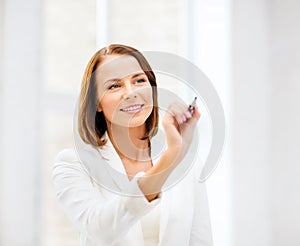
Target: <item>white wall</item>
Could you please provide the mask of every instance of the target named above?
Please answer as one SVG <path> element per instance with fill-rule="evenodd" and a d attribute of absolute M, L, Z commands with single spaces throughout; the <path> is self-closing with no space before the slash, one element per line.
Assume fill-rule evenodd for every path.
<path fill-rule="evenodd" d="M 271 158 L 272 188 L 271 190 L 273 207 L 272 212 L 272 246 L 277 246 L 286 245 L 293 246 L 300 245 L 300 214 L 299 210 L 300 206 L 300 163 L 299 159 L 300 141 L 300 39 L 300 2 L 297 0 L 273 0 L 270 4 L 270 55 L 272 74 L 271 73 L 272 89 L 272 114 L 270 127 L 272 134 L 271 140 L 272 144 Z"/>
<path fill-rule="evenodd" d="M 0 0 L 0 96 L 1 94 L 2 78 L 3 70 L 2 72 L 3 62 L 2 64 L 3 56 L 3 32 L 4 18 L 3 13 L 4 15 L 4 10 L 3 12 L 4 6 L 4 0 Z M 1 128 L 1 124 L 0 126 Z"/>
<path fill-rule="evenodd" d="M 1 86 L 1 127 L 0 131 L 1 139 L 0 187 L 1 191 L 0 204 L 0 245 L 7 245 L 14 246 L 21 245 L 28 246 L 39 245 L 40 227 L 40 203 L 41 187 L 39 174 L 42 167 L 40 161 L 41 135 L 41 118 L 43 107 L 41 101 L 40 89 L 42 85 L 42 8 L 40 0 L 24 1 L 20 0 L 10 0 L 5 2 L 2 9 L 4 22 L 2 40 L 4 49 L 2 57 L 3 65 L 1 72 L 2 81 Z"/>
<path fill-rule="evenodd" d="M 3 96 L 3 50 L 4 52 L 3 45 L 3 32 L 4 20 L 3 16 L 4 12 L 3 10 L 4 6 L 4 0 L 0 0 L 0 101 L 1 103 L 1 99 Z M 3 143 L 4 142 L 0 141 L 0 156 L 2 156 L 3 152 Z M 0 182 L 0 199 L 2 196 L 2 185 Z M 0 131 L 3 127 L 2 120 L 0 120 Z M 0 160 L 0 171 L 1 169 L 3 164 Z M 2 111 L 2 107 L 0 103 L 0 110 Z M 0 210 L 2 210 L 2 206 L 0 203 Z M 0 233 L 0 239 L 1 237 L 1 231 Z"/>
<path fill-rule="evenodd" d="M 233 78 L 232 96 L 233 114 L 233 124 L 232 128 L 233 140 L 232 152 L 233 160 L 232 164 L 233 218 L 233 245 L 238 246 L 265 246 L 270 245 L 271 236 L 270 227 L 271 229 L 270 212 L 271 208 L 270 185 L 270 172 L 271 168 L 270 155 L 270 135 L 271 137 L 270 120 L 271 116 L 270 107 L 271 93 L 269 57 L 268 48 L 269 48 L 268 9 L 267 0 L 233 0 L 232 24 Z"/>
<path fill-rule="evenodd" d="M 0 0 L 0 98 L 2 98 L 3 88 L 3 50 L 4 52 L 3 45 L 3 37 L 4 33 L 3 29 L 4 25 L 4 15 L 3 17 L 4 11 L 3 12 L 4 6 L 4 0 Z M 2 155 L 2 143 L 0 140 L 0 155 Z M 0 131 L 2 128 L 2 122 L 0 119 Z M 1 195 L 1 185 L 0 187 L 0 197 Z M 1 160 L 0 162 L 0 169 L 1 167 Z M 1 107 L 0 105 L 0 109 L 1 111 Z"/>
<path fill-rule="evenodd" d="M 234 245 L 278 246 L 285 245 L 300 245 L 300 217 L 299 213 L 300 201 L 299 191 L 300 183 L 300 170 L 298 154 L 299 150 L 300 124 L 299 108 L 300 100 L 300 60 L 300 45 L 300 2 L 295 0 L 276 0 L 272 1 L 264 0 L 233 0 L 233 7 L 233 89 L 233 134 L 234 138 L 232 171 L 233 183 L 233 215 L 234 226 L 233 231 Z"/>

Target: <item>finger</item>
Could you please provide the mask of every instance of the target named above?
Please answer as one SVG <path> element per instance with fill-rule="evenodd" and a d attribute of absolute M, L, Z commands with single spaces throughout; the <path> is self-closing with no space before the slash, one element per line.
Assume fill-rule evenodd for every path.
<path fill-rule="evenodd" d="M 188 119 L 192 118 L 192 115 L 188 110 L 184 112 L 185 117 Z"/>
<path fill-rule="evenodd" d="M 194 119 L 195 117 L 198 121 L 200 119 L 201 115 L 199 111 L 198 106 L 195 106 L 193 116 Z"/>
<path fill-rule="evenodd" d="M 177 114 L 175 117 L 176 120 L 179 125 L 183 123 L 184 121 L 184 120 L 180 114 Z"/>
<path fill-rule="evenodd" d="M 187 122 L 189 118 L 193 117 L 192 116 L 187 114 L 185 112 L 181 113 L 177 115 L 176 114 L 176 119 L 179 119 L 177 120 L 179 124 L 181 124 Z"/>
<path fill-rule="evenodd" d="M 197 124 L 198 120 L 200 119 L 201 115 L 199 111 L 197 106 L 195 106 L 194 111 L 194 112 L 191 119 L 190 119 L 188 123 L 190 123 L 194 125 Z"/>
<path fill-rule="evenodd" d="M 174 103 L 170 104 L 167 110 L 168 110 L 169 116 L 173 116 L 177 122 L 178 124 L 182 124 L 186 122 L 193 117 L 191 113 L 189 112 L 188 107 L 188 106 L 182 103 L 176 102 L 172 102 Z"/>

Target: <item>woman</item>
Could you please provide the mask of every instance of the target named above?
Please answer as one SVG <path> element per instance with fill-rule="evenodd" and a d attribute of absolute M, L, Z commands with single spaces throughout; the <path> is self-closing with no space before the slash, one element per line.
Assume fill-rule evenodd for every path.
<path fill-rule="evenodd" d="M 70 219 L 80 231 L 81 246 L 103 245 L 142 246 L 158 246 L 183 246 L 187 245 L 208 246 L 212 245 L 209 215 L 205 187 L 196 181 L 194 171 L 190 171 L 181 181 L 169 190 L 163 189 L 165 183 L 174 171 L 180 164 L 188 151 L 192 138 L 194 129 L 200 116 L 196 106 L 193 112 L 188 110 L 188 106 L 178 102 L 170 104 L 162 122 L 166 137 L 167 147 L 155 164 L 151 156 L 151 139 L 157 132 L 158 116 L 156 78 L 150 66 L 143 55 L 134 48 L 122 45 L 111 45 L 100 50 L 92 57 L 87 66 L 82 82 L 78 115 L 78 128 L 79 134 L 86 146 L 80 150 L 68 149 L 60 152 L 56 158 L 53 175 L 54 183 L 57 195 L 65 211 Z M 112 192 L 107 185 L 103 185 L 105 178 L 118 185 L 120 192 Z M 105 172 L 111 167 L 125 175 L 127 183 L 120 182 L 120 176 L 112 174 L 112 170 Z M 105 167 L 99 171 L 98 167 Z"/>

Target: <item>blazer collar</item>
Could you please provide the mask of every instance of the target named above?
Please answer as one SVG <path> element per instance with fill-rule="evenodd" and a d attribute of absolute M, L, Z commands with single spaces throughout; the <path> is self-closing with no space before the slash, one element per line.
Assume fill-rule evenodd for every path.
<path fill-rule="evenodd" d="M 102 138 L 107 140 L 106 144 L 98 148 L 91 145 L 85 145 L 84 148 L 85 155 L 89 155 L 89 158 L 84 158 L 88 161 L 84 161 L 84 165 L 86 166 L 89 171 L 89 175 L 93 177 L 99 185 L 103 186 L 108 189 L 114 191 L 121 191 L 128 185 L 129 181 L 125 168 L 111 141 L 110 140 L 107 133 L 105 133 Z M 160 156 L 165 147 L 164 144 L 163 136 L 157 135 L 151 141 L 151 154 L 154 166 L 157 160 Z"/>
<path fill-rule="evenodd" d="M 124 175 L 127 175 L 123 164 L 112 143 L 109 138 L 107 133 L 106 132 L 104 136 L 103 136 L 107 141 L 105 145 L 98 148 L 97 148 L 102 158 L 107 161 L 112 169 Z"/>
<path fill-rule="evenodd" d="M 107 138 L 107 143 L 103 146 L 98 148 L 89 144 L 85 144 L 82 148 L 77 148 L 77 152 L 80 160 L 84 167 L 88 172 L 89 176 L 100 186 L 115 193 L 119 193 L 128 185 L 129 181 L 124 167 L 109 138 Z"/>

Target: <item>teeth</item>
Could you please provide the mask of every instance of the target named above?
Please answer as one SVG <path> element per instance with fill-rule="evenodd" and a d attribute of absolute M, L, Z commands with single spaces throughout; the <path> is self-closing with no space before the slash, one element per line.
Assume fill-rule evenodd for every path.
<path fill-rule="evenodd" d="M 122 109 L 122 111 L 133 111 L 137 109 L 141 108 L 141 105 L 137 105 L 139 106 L 135 106 Z"/>

